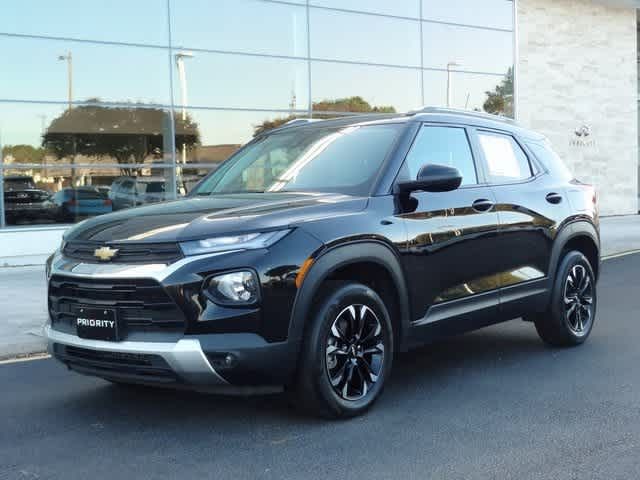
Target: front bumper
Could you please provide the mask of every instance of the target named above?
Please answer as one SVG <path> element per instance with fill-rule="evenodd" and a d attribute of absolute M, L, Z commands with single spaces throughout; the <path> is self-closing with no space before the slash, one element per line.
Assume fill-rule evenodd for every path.
<path fill-rule="evenodd" d="M 301 338 L 288 335 L 291 312 L 296 290 L 292 279 L 300 259 L 291 260 L 291 246 L 280 245 L 278 251 L 255 250 L 219 252 L 182 258 L 172 263 L 151 263 L 89 262 L 55 253 L 47 262 L 49 310 L 51 321 L 46 331 L 51 354 L 72 369 L 83 373 L 121 382 L 160 384 L 226 393 L 256 393 L 278 389 L 290 383 L 295 373 Z M 255 268 L 261 274 L 263 298 L 260 307 L 234 308 L 222 307 L 198 295 L 202 279 L 214 271 L 229 271 L 239 266 Z M 76 309 L 82 306 L 115 308 L 123 329 L 119 329 L 121 341 L 90 340 L 78 337 L 75 323 Z M 295 241 L 286 236 L 283 242 Z"/>
<path fill-rule="evenodd" d="M 57 331 L 47 325 L 45 332 L 48 342 L 48 351 L 58 360 L 74 371 L 115 381 L 182 388 L 219 393 L 239 394 L 267 393 L 281 390 L 291 379 L 295 370 L 296 345 L 291 342 L 269 343 L 256 334 L 211 334 L 165 342 L 149 342 L 131 341 L 113 342 L 80 338 L 74 335 Z"/>

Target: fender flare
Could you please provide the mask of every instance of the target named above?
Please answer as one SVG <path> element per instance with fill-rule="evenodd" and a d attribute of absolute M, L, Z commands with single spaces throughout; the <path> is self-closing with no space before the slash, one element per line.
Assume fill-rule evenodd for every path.
<path fill-rule="evenodd" d="M 298 291 L 293 306 L 289 328 L 288 338 L 301 344 L 313 298 L 321 284 L 336 270 L 349 265 L 364 262 L 374 263 L 386 269 L 395 285 L 398 292 L 398 305 L 401 316 L 399 324 L 401 329 L 397 334 L 400 349 L 404 343 L 404 338 L 410 326 L 409 297 L 405 276 L 398 256 L 395 251 L 384 242 L 375 240 L 362 240 L 339 245 L 328 249 L 322 252 L 308 272 L 301 287 Z"/>
<path fill-rule="evenodd" d="M 600 270 L 600 239 L 599 234 L 594 224 L 586 220 L 578 220 L 567 224 L 560 230 L 556 236 L 552 249 L 550 260 L 548 277 L 550 282 L 551 289 L 554 283 L 557 269 L 560 261 L 560 257 L 568 242 L 577 237 L 581 236 L 585 236 L 591 239 L 595 245 L 598 253 L 598 265 L 593 265 L 593 267 L 599 274 Z"/>

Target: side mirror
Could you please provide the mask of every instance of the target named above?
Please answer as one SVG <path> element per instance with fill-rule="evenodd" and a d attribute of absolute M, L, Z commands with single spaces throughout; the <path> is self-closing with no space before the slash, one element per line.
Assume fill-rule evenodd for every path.
<path fill-rule="evenodd" d="M 416 180 L 412 181 L 403 182 L 398 185 L 401 193 L 409 193 L 413 191 L 440 192 L 445 192 L 454 190 L 458 188 L 462 181 L 462 176 L 460 172 L 457 168 L 444 165 L 432 164 L 427 164 L 422 167 L 419 172 Z"/>

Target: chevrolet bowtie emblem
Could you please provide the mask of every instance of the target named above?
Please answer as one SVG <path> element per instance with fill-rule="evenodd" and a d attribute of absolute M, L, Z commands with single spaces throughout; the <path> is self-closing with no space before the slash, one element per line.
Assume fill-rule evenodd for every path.
<path fill-rule="evenodd" d="M 107 246 L 104 246 L 94 250 L 94 256 L 98 258 L 99 260 L 104 261 L 108 261 L 115 257 L 119 249 L 113 249 Z"/>

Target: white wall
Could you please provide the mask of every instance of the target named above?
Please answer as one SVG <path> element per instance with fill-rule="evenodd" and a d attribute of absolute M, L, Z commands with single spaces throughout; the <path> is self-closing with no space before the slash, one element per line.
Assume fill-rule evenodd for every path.
<path fill-rule="evenodd" d="M 548 136 L 555 148 L 579 179 L 596 185 L 600 194 L 601 213 L 605 215 L 638 213 L 638 146 L 637 83 L 638 79 L 636 30 L 637 26 L 635 9 L 609 6 L 587 0 L 519 0 L 518 7 L 519 44 L 518 105 L 518 116 L 521 123 Z M 583 125 L 589 126 L 592 133 L 587 137 L 577 137 L 574 132 Z"/>
<path fill-rule="evenodd" d="M 0 267 L 28 265 L 43 265 L 46 259 L 60 244 L 65 229 L 60 227 L 50 228 L 43 227 L 35 229 L 27 229 L 23 228 L 9 228 L 0 230 Z"/>

